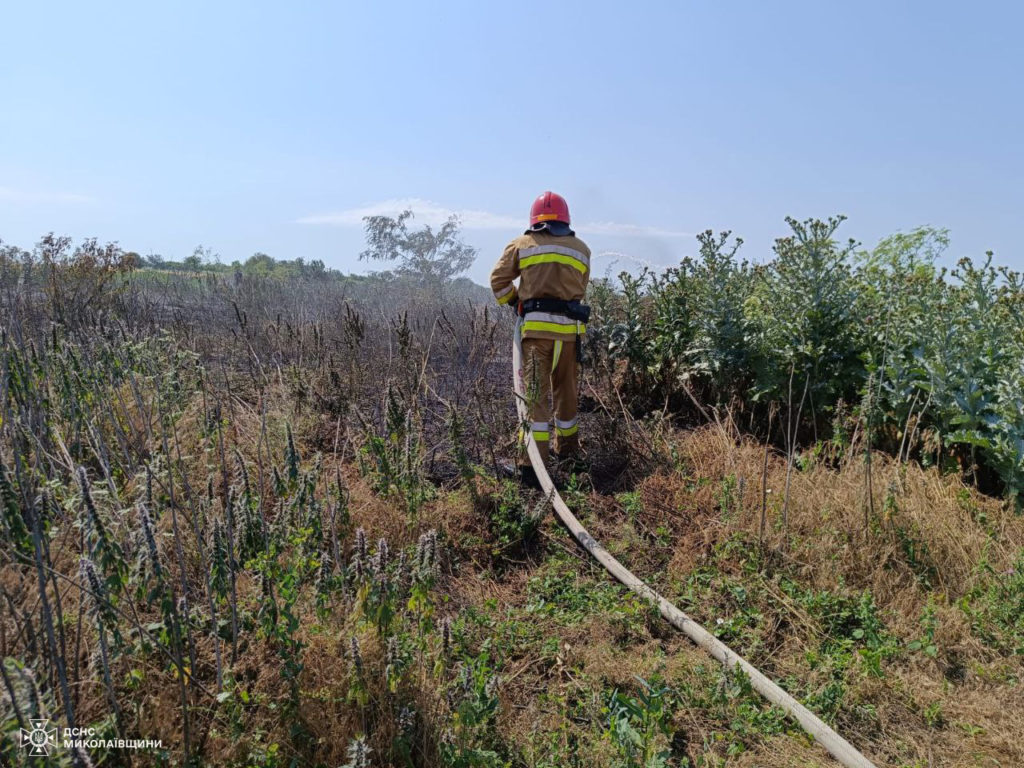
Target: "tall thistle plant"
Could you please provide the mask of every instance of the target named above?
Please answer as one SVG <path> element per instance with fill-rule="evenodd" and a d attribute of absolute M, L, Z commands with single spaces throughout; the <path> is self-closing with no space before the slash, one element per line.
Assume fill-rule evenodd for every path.
<path fill-rule="evenodd" d="M 692 261 L 685 258 L 678 267 L 671 267 L 659 275 L 650 271 L 645 275 L 652 309 L 651 336 L 644 345 L 649 360 L 647 367 L 653 377 L 653 384 L 669 390 L 687 375 L 687 352 L 692 343 L 696 313 L 693 304 L 693 294 Z"/>
<path fill-rule="evenodd" d="M 977 475 L 979 458 L 987 458 L 997 469 L 1012 495 L 1019 495 L 1022 454 L 1019 450 L 1020 428 L 1020 368 L 1024 345 L 1014 325 L 1012 312 L 1013 300 L 1012 284 L 993 266 L 990 253 L 980 266 L 964 258 L 951 274 L 955 282 L 950 287 L 946 311 L 935 316 L 934 346 L 923 355 L 923 363 L 928 375 L 928 389 L 936 404 L 935 422 L 943 444 L 963 446 L 971 474 Z"/>
<path fill-rule="evenodd" d="M 937 308 L 943 305 L 945 289 L 944 272 L 936 267 L 936 261 L 949 244 L 948 234 L 944 229 L 920 228 L 908 233 L 901 233 L 885 238 L 870 252 L 858 254 L 857 290 L 859 295 L 859 310 L 863 319 L 862 332 L 864 365 L 869 378 L 861 399 L 870 405 L 864 416 L 871 439 L 878 431 L 881 447 L 896 451 L 901 455 L 912 448 L 907 435 L 924 416 L 933 403 L 927 392 L 927 373 L 921 364 L 925 344 L 930 336 L 929 327 Z"/>
<path fill-rule="evenodd" d="M 1007 487 L 1007 491 L 1018 512 L 1024 509 L 1024 354 L 1020 354 L 1015 366 L 999 379 L 996 390 L 995 420 L 985 446 L 993 463 Z"/>
<path fill-rule="evenodd" d="M 692 269 L 691 291 L 692 327 L 690 343 L 686 353 L 689 375 L 707 384 L 710 391 L 709 396 L 723 403 L 742 393 L 750 383 L 751 370 L 750 323 L 746 311 L 746 304 L 752 294 L 754 274 L 747 261 L 738 261 L 736 255 L 743 242 L 739 237 L 730 242 L 730 232 L 723 232 L 716 236 L 709 230 L 698 235 L 699 257 Z"/>
<path fill-rule="evenodd" d="M 607 356 L 612 360 L 624 360 L 626 364 L 626 382 L 635 392 L 642 392 L 648 389 L 656 366 L 651 353 L 651 346 L 653 335 L 653 324 L 650 319 L 645 298 L 645 287 L 648 277 L 648 272 L 645 268 L 637 278 L 626 272 L 620 273 L 619 278 L 622 288 L 622 301 L 614 321 L 605 320 L 601 333 L 606 342 Z"/>
<path fill-rule="evenodd" d="M 811 219 L 801 222 L 787 218 L 792 234 L 777 240 L 774 248 L 777 258 L 766 272 L 750 306 L 753 321 L 758 325 L 759 344 L 754 395 L 783 402 L 802 401 L 803 410 L 813 418 L 826 414 L 841 396 L 848 399 L 855 393 L 864 377 L 856 331 L 860 323 L 850 266 L 853 240 L 840 247 L 833 238 L 845 217 L 839 216 L 824 221 Z"/>

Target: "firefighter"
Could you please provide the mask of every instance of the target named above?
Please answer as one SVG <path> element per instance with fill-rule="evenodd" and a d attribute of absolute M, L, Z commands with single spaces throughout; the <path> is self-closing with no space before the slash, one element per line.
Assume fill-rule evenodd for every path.
<path fill-rule="evenodd" d="M 534 200 L 530 213 L 530 228 L 507 246 L 491 273 L 491 288 L 499 304 L 512 306 L 517 313 L 516 340 L 522 348 L 522 370 L 516 372 L 524 384 L 530 415 L 530 431 L 542 457 L 547 462 L 551 440 L 555 457 L 573 468 L 582 467 L 577 420 L 577 366 L 580 341 L 585 332 L 590 310 L 582 303 L 590 275 L 590 249 L 571 229 L 568 205 L 560 195 L 547 191 Z M 524 438 L 518 453 L 518 470 L 523 483 L 536 487 L 537 480 L 526 452 Z M 554 413 L 553 426 L 551 420 L 551 399 Z"/>

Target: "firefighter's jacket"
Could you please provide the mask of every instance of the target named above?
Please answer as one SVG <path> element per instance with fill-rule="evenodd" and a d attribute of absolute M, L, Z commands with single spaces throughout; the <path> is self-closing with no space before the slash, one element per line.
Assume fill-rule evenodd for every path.
<path fill-rule="evenodd" d="M 545 230 L 537 231 L 531 230 L 509 243 L 491 273 L 491 288 L 499 304 L 503 305 L 530 299 L 548 298 L 566 300 L 583 300 L 589 279 L 591 254 L 587 245 L 573 234 L 556 236 Z M 558 313 L 530 311 L 523 316 L 522 338 L 538 338 L 567 341 L 573 341 L 577 335 L 585 332 L 585 325 Z M 513 282 L 516 278 L 520 279 L 518 289 Z"/>

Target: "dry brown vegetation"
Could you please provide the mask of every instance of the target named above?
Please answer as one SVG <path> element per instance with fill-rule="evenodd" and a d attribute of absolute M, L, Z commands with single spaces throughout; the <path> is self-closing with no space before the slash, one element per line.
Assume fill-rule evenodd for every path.
<path fill-rule="evenodd" d="M 669 437 L 682 463 L 678 471 L 658 471 L 641 481 L 625 506 L 598 495 L 587 497 L 591 530 L 632 568 L 707 626 L 748 613 L 732 645 L 775 679 L 798 682 L 801 691 L 826 689 L 834 671 L 816 659 L 831 629 L 805 593 L 874 597 L 878 617 L 892 637 L 893 650 L 876 675 L 867 662 L 855 657 L 835 726 L 880 765 L 1016 765 L 1024 756 L 1016 737 L 1024 721 L 1019 662 L 981 641 L 957 605 L 992 579 L 979 562 L 1001 575 L 1014 571 L 1024 542 L 1024 521 L 999 502 L 982 496 L 953 477 L 879 459 L 878 473 L 892 482 L 875 500 L 887 513 L 874 530 L 864 531 L 865 479 L 863 466 L 853 462 L 836 469 L 817 462 L 797 474 L 792 482 L 788 533 L 782 528 L 779 493 L 786 475 L 785 458 L 772 455 L 763 475 L 763 447 L 709 427 Z M 564 714 L 540 705 L 539 693 L 581 698 L 599 708 L 598 690 L 637 688 L 635 677 L 659 677 L 677 688 L 727 685 L 713 662 L 650 614 L 628 631 L 616 625 L 614 612 L 603 612 L 568 628 L 558 621 L 542 624 L 541 633 L 560 639 L 558 651 L 546 660 L 521 659 L 506 685 L 508 732 L 529 745 L 539 719 L 550 731 Z M 818 748 L 788 732 L 762 736 L 739 756 L 727 758 L 730 717 L 742 718 L 735 700 L 715 717 L 704 707 L 680 707 L 673 722 L 679 750 L 695 764 L 714 764 L 716 754 L 730 765 L 784 766 L 833 764 Z M 463 585 L 473 605 L 495 600 L 515 614 L 530 602 L 523 584 L 545 565 L 528 561 L 505 584 Z M 581 591 L 608 578 L 579 551 L 562 551 L 579 571 Z M 934 650 L 906 651 L 922 634 L 922 615 L 935 611 Z M 588 743 L 584 765 L 613 760 L 603 745 Z M 926 564 L 908 559 L 905 542 L 914 531 Z M 761 476 L 766 480 L 769 526 L 761 538 Z M 696 571 L 714 574 L 696 595 L 685 586 Z M 751 605 L 737 606 L 729 591 L 739 586 L 748 592 Z M 563 534 L 553 522 L 543 530 L 552 547 Z M 782 580 L 800 583 L 800 595 L 779 586 Z M 722 485 L 737 490 L 723 508 Z"/>
<path fill-rule="evenodd" d="M 833 764 L 809 739 L 608 577 L 571 543 L 539 498 L 495 476 L 495 460 L 512 455 L 515 422 L 507 385 L 508 318 L 456 300 L 441 306 L 406 283 L 382 288 L 246 277 L 154 275 L 92 265 L 73 279 L 103 280 L 104 290 L 82 305 L 74 292 L 46 292 L 60 258 L 32 278 L 11 258 L 4 265 L 3 407 L 0 654 L 4 658 L 0 755 L 11 764 L 34 765 L 16 739 L 24 721 L 37 715 L 95 730 L 105 737 L 161 739 L 165 749 L 131 754 L 105 749 L 56 755 L 59 763 L 272 766 L 785 766 Z M 742 434 L 721 410 L 641 413 L 601 376 L 588 376 L 583 424 L 593 465 L 590 474 L 561 478 L 567 502 L 618 558 L 826 719 L 880 766 L 1021 766 L 1024 519 L 1005 501 L 981 494 L 955 474 L 873 452 L 869 487 L 863 442 L 807 441 L 792 453 Z M 396 313 L 387 298 L 404 292 L 411 311 Z"/>

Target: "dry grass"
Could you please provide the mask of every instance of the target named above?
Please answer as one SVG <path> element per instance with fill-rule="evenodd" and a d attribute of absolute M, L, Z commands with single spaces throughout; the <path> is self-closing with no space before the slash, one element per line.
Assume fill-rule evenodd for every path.
<path fill-rule="evenodd" d="M 714 546 L 738 535 L 755 543 L 759 538 L 762 500 L 767 504 L 767 522 L 763 547 L 768 554 L 762 582 L 780 602 L 787 600 L 770 575 L 776 569 L 797 576 L 808 588 L 853 594 L 867 589 L 874 597 L 889 632 L 908 643 L 921 634 L 920 618 L 930 600 L 934 604 L 936 659 L 912 654 L 888 664 L 884 681 L 864 676 L 849 692 L 850 699 L 877 709 L 878 732 L 863 731 L 857 722 L 840 723 L 839 730 L 866 749 L 880 764 L 919 765 L 1024 765 L 1024 751 L 1017 737 L 1024 729 L 1024 695 L 1019 658 L 1008 657 L 985 645 L 973 632 L 958 602 L 986 577 L 978 565 L 984 560 L 997 572 L 1008 572 L 1024 547 L 1024 519 L 998 500 L 982 496 L 956 478 L 912 465 L 898 465 L 886 456 L 874 456 L 875 520 L 865 528 L 868 506 L 865 466 L 850 460 L 837 469 L 818 462 L 792 474 L 787 525 L 782 522 L 786 468 L 784 457 L 770 456 L 764 476 L 767 493 L 761 497 L 764 447 L 728 436 L 715 427 L 672 436 L 684 466 L 681 473 L 657 473 L 643 480 L 636 489 L 643 502 L 640 525 L 649 530 L 668 524 L 677 538 L 666 572 L 645 571 L 642 556 L 634 566 L 643 576 L 666 585 L 685 579 L 695 568 L 712 562 Z M 805 655 L 815 645 L 814 619 L 791 602 L 780 611 L 787 614 L 769 655 L 762 648 L 754 662 L 778 678 L 812 679 L 816 672 L 807 669 Z M 731 765 L 813 765 L 812 754 L 794 747 L 794 739 L 775 737 Z M 609 666 L 597 663 L 598 675 L 612 682 L 614 668 L 649 669 L 650 649 L 641 645 Z M 742 492 L 731 509 L 721 509 L 722 483 L 729 477 Z M 708 605 L 688 608 L 697 619 L 711 625 L 717 617 Z M 921 562 L 909 561 L 905 541 L 911 536 Z M 924 712 L 937 707 L 938 726 L 926 724 Z M 744 563 L 732 562 L 733 573 L 742 573 Z M 600 650 L 594 660 L 609 659 L 608 651 Z"/>
<path fill-rule="evenodd" d="M 806 656 L 822 640 L 817 620 L 779 590 L 772 570 L 792 574 L 805 588 L 847 594 L 871 591 L 887 631 L 903 645 L 920 635 L 920 616 L 930 598 L 936 609 L 936 658 L 904 653 L 884 665 L 884 678 L 873 677 L 856 658 L 836 727 L 880 765 L 933 766 L 1024 765 L 1024 752 L 1016 735 L 1024 731 L 1024 703 L 1019 662 L 988 647 L 975 636 L 957 603 L 981 578 L 977 563 L 985 556 L 996 570 L 1013 567 L 1015 552 L 1024 547 L 1024 523 L 1000 502 L 980 495 L 955 478 L 875 457 L 876 510 L 889 510 L 867 534 L 864 528 L 866 498 L 864 468 L 854 461 L 837 468 L 815 463 L 793 474 L 787 529 L 780 524 L 786 462 L 772 455 L 766 472 L 768 524 L 763 547 L 769 555 L 758 581 L 780 600 L 773 626 L 761 628 L 772 641 L 750 655 L 753 661 L 778 679 L 802 679 L 810 690 L 828 683 L 827 669 L 809 669 Z M 715 547 L 738 535 L 757 542 L 760 527 L 762 447 L 707 429 L 673 435 L 686 471 L 653 473 L 636 487 L 643 513 L 632 520 L 612 498 L 593 493 L 587 500 L 588 521 L 595 535 L 622 555 L 638 573 L 667 589 L 716 558 Z M 716 666 L 697 649 L 653 618 L 640 636 L 620 633 L 605 614 L 572 626 L 545 618 L 530 619 L 542 635 L 558 639 L 558 654 L 539 658 L 528 654 L 507 659 L 501 731 L 527 755 L 537 754 L 540 733 L 557 734 L 592 765 L 614 765 L 610 744 L 571 723 L 569 709 L 599 718 L 603 697 L 611 688 L 634 689 L 637 678 L 659 677 L 676 685 L 707 686 Z M 758 736 L 741 755 L 726 755 L 720 736 L 729 726 L 700 710 L 682 708 L 674 718 L 677 740 L 695 765 L 774 766 L 834 765 L 820 749 L 794 733 Z M 484 609 L 488 600 L 521 617 L 531 576 L 543 572 L 545 560 L 529 558 L 499 579 L 482 576 L 487 562 L 468 562 L 452 586 L 454 603 Z M 923 584 L 901 545 L 899 529 L 912 530 L 927 552 L 933 586 Z M 578 563 L 582 590 L 607 578 L 577 551 L 568 549 Z M 732 509 L 721 509 L 721 487 L 726 478 L 742 479 L 743 494 Z M 564 532 L 552 522 L 542 532 L 545 551 L 566 553 Z M 675 540 L 669 552 L 647 552 L 658 526 L 669 526 Z M 696 618 L 711 625 L 717 616 L 715 606 L 686 607 Z M 480 529 L 455 517 L 448 520 L 453 537 Z M 743 562 L 727 564 L 741 575 Z"/>

